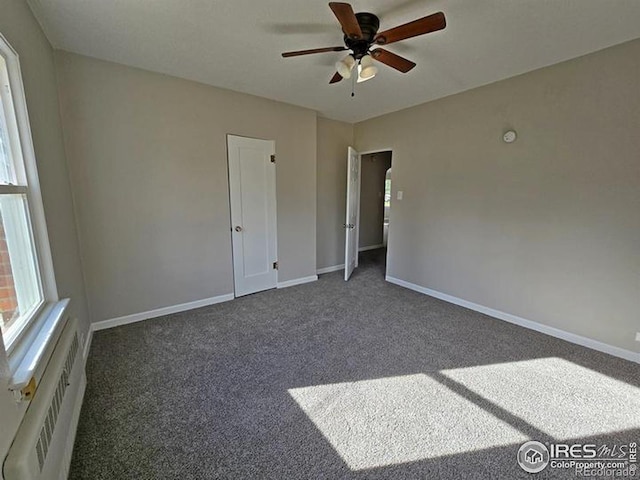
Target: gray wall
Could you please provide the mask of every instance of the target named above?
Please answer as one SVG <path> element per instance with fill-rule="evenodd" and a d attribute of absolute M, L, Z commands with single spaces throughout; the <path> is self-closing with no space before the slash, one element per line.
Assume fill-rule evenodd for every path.
<path fill-rule="evenodd" d="M 226 134 L 233 134 L 275 140 L 277 153 L 277 193 L 279 282 L 316 274 L 316 115 L 313 111 L 176 78 L 59 51 L 57 55 L 62 115 L 82 251 L 93 322 L 213 297 L 233 292 L 226 145 Z"/>
<path fill-rule="evenodd" d="M 640 39 L 504 81 L 357 124 L 355 128 L 356 146 L 363 151 L 393 147 L 393 191 L 388 274 L 412 283 L 630 350 L 639 351 L 633 335 L 640 330 L 640 149 L 639 118 Z M 520 136 L 514 144 L 503 144 L 502 133 L 513 126 Z M 404 200 L 395 200 L 395 191 L 404 190 Z"/>
<path fill-rule="evenodd" d="M 384 191 L 386 171 L 391 167 L 391 152 L 382 152 L 380 153 L 362 155 L 361 174 L 360 213 L 359 247 L 367 247 L 381 245 L 383 241 L 384 199 Z"/>
<path fill-rule="evenodd" d="M 37 161 L 45 212 L 59 295 L 72 298 L 72 314 L 78 317 L 82 333 L 86 334 L 88 327 L 88 315 L 72 206 L 72 199 L 70 190 L 59 116 L 56 80 L 52 49 L 24 0 L 3 0 L 0 10 L 0 31 L 19 54 L 31 124 L 31 128 Z M 6 388 L 8 375 L 5 352 L 3 346 L 0 350 L 0 446 L 0 459 L 4 458 L 21 418 L 21 411 L 14 403 Z"/>
<path fill-rule="evenodd" d="M 318 118 L 317 131 L 317 193 L 318 197 L 317 210 L 317 265 L 318 269 L 344 264 L 345 242 L 344 224 L 346 215 L 346 196 L 347 148 L 353 145 L 353 125 L 323 118 Z"/>

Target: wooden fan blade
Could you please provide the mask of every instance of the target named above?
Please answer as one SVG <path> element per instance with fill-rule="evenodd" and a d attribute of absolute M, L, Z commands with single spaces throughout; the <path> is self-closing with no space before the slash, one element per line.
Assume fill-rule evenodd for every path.
<path fill-rule="evenodd" d="M 330 47 L 313 49 L 297 51 L 294 51 L 282 53 L 282 57 L 286 58 L 291 57 L 312 54 L 328 52 L 336 52 L 348 50 L 346 47 L 342 46 L 336 47 Z"/>
<path fill-rule="evenodd" d="M 371 52 L 371 56 L 376 60 L 381 62 L 403 73 L 406 73 L 415 67 L 417 65 L 415 63 L 404 58 L 398 55 L 388 51 L 381 48 L 377 48 Z"/>
<path fill-rule="evenodd" d="M 343 78 L 340 74 L 336 72 L 334 76 L 331 79 L 329 83 L 331 84 L 336 83 L 342 80 Z"/>
<path fill-rule="evenodd" d="M 443 12 L 439 12 L 391 29 L 378 33 L 374 39 L 374 43 L 382 45 L 392 43 L 417 36 L 444 29 L 446 26 L 446 20 Z"/>
<path fill-rule="evenodd" d="M 363 35 L 355 14 L 351 5 L 347 3 L 337 2 L 330 2 L 329 6 L 335 15 L 342 27 L 343 32 L 350 38 L 354 40 L 361 39 Z"/>

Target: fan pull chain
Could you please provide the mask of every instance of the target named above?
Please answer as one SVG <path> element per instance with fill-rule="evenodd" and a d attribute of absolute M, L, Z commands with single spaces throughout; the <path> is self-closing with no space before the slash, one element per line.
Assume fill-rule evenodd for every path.
<path fill-rule="evenodd" d="M 352 75 L 351 77 L 352 81 L 352 88 L 351 97 L 353 97 L 355 96 L 355 92 L 356 76 Z"/>

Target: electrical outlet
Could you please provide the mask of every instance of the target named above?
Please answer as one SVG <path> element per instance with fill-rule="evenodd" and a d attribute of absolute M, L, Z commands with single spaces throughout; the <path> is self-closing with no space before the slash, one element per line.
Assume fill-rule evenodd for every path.
<path fill-rule="evenodd" d="M 402 200 L 403 198 L 403 191 L 397 191 L 397 200 Z"/>
<path fill-rule="evenodd" d="M 638 342 L 640 342 L 640 332 L 637 332 L 636 335 L 635 340 Z"/>

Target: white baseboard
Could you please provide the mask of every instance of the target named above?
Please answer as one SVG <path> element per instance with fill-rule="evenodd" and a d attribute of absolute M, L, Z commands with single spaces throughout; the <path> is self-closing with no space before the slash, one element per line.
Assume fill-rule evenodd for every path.
<path fill-rule="evenodd" d="M 83 352 L 84 362 L 86 363 L 92 340 L 94 329 L 93 325 L 90 325 L 87 333 Z"/>
<path fill-rule="evenodd" d="M 339 264 L 341 265 L 336 265 L 329 267 L 325 267 L 317 270 L 317 275 L 329 273 L 341 270 L 343 270 L 345 266 L 344 264 Z"/>
<path fill-rule="evenodd" d="M 602 352 L 640 364 L 640 353 L 635 352 L 601 342 L 593 339 L 569 332 L 487 307 L 456 297 L 433 290 L 389 276 L 387 276 L 386 281 L 445 301 L 450 303 L 464 307 L 510 323 L 514 324 L 552 336 L 566 341 Z"/>
<path fill-rule="evenodd" d="M 106 329 L 154 318 L 185 311 L 211 305 L 233 300 L 236 296 L 232 293 L 228 294 L 196 301 L 157 309 L 105 320 L 96 322 L 92 324 L 91 329 L 95 331 Z"/>
<path fill-rule="evenodd" d="M 386 247 L 385 246 L 384 244 L 377 244 L 379 245 L 374 245 L 362 247 L 359 247 L 358 251 L 361 252 L 377 249 L 382 248 Z"/>
<path fill-rule="evenodd" d="M 285 288 L 297 285 L 313 282 L 318 280 L 318 275 L 313 275 L 311 276 L 299 278 L 277 283 L 277 289 Z"/>

